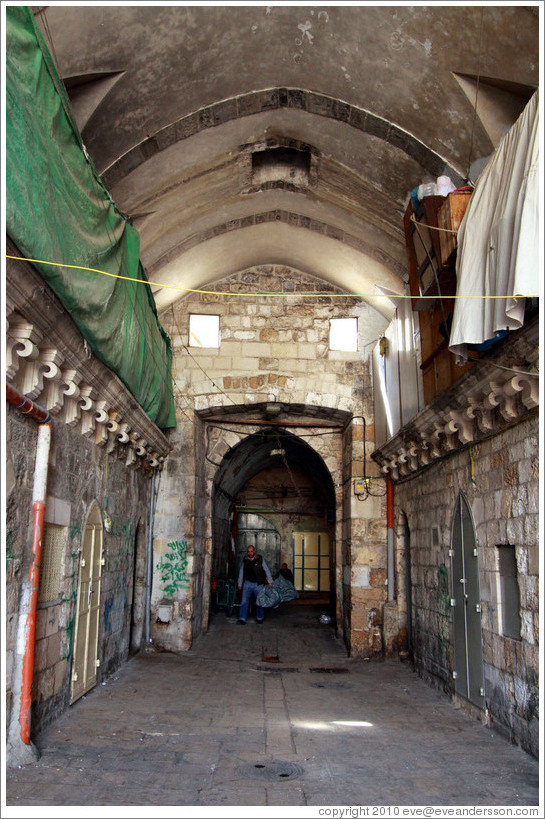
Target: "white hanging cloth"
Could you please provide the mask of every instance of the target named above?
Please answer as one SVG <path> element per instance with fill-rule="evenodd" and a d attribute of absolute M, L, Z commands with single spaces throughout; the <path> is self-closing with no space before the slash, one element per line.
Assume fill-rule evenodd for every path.
<path fill-rule="evenodd" d="M 516 122 L 502 140 L 477 182 L 459 229 L 456 268 L 457 281 L 456 300 L 449 343 L 449 348 L 461 363 L 467 361 L 467 344 L 479 344 L 493 338 L 499 331 L 519 329 L 524 323 L 525 297 L 539 295 L 539 240 L 540 234 L 538 156 L 538 122 L 539 102 L 537 90 Z"/>

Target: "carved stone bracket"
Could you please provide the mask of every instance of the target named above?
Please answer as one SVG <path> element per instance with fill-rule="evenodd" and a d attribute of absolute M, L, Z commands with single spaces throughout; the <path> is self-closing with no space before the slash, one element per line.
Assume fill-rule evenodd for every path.
<path fill-rule="evenodd" d="M 105 447 L 110 454 L 120 443 L 125 451 L 125 462 L 127 466 L 139 467 L 146 464 L 153 469 L 161 468 L 168 452 L 167 440 L 126 392 L 126 403 L 122 395 L 116 396 L 116 404 L 123 407 L 125 416 L 122 420 L 117 409 L 112 409 L 112 396 L 100 397 L 100 386 L 93 383 L 94 379 L 88 368 L 89 359 L 82 361 L 51 345 L 45 330 L 13 311 L 8 318 L 6 372 L 7 381 L 27 397 L 46 408 L 53 418 L 58 417 L 68 426 L 79 429 L 80 433 L 98 446 Z M 98 361 L 93 356 L 95 369 Z M 118 391 L 126 389 L 121 385 Z M 109 373 L 109 381 L 114 377 Z"/>
<path fill-rule="evenodd" d="M 518 373 L 502 365 L 495 366 L 493 361 L 481 361 L 475 370 L 464 375 L 448 393 L 441 396 L 419 413 L 391 439 L 372 454 L 373 459 L 379 463 L 382 472 L 397 480 L 431 464 L 438 459 L 471 443 L 499 432 L 507 426 L 528 416 L 529 412 L 539 406 L 539 381 L 537 372 Z M 535 368 L 533 353 L 536 343 L 533 336 L 534 330 L 529 330 L 530 343 L 519 340 L 518 349 L 522 351 L 521 360 L 527 368 Z"/>

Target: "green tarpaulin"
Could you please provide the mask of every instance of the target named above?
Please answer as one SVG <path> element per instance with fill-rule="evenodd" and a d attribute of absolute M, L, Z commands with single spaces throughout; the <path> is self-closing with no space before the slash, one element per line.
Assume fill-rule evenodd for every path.
<path fill-rule="evenodd" d="M 33 264 L 60 299 L 96 355 L 117 374 L 151 419 L 162 429 L 175 426 L 171 371 L 172 351 L 170 340 L 159 322 L 153 297 L 139 257 L 139 235 L 114 205 L 83 145 L 64 87 L 29 7 L 6 7 L 6 231 L 26 258 L 34 260 Z M 112 275 L 67 267 L 62 264 L 96 269 Z"/>

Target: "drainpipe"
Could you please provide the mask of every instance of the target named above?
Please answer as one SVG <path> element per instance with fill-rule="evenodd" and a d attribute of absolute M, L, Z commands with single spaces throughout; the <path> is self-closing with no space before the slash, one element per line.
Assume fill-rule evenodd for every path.
<path fill-rule="evenodd" d="M 394 501 L 393 481 L 389 477 L 386 479 L 387 487 L 387 566 L 388 594 L 387 596 L 388 602 L 392 602 L 394 599 L 394 539 L 393 525 L 394 517 L 393 513 Z"/>
<path fill-rule="evenodd" d="M 156 471 L 154 470 L 152 476 L 151 484 L 150 505 L 147 547 L 146 574 L 145 620 L 144 625 L 144 641 L 146 646 L 150 641 L 150 613 L 151 595 L 152 573 L 153 547 L 153 535 L 155 502 L 155 485 Z"/>
<path fill-rule="evenodd" d="M 6 399 L 23 414 L 29 415 L 39 423 L 32 498 L 33 520 L 33 538 L 32 549 L 33 557 L 29 571 L 29 583 L 22 583 L 18 631 L 14 669 L 14 691 L 21 683 L 21 694 L 19 714 L 20 738 L 24 744 L 22 748 L 16 741 L 15 732 L 15 719 L 10 727 L 9 744 L 14 754 L 9 764 L 25 764 L 36 759 L 39 754 L 30 740 L 32 694 L 35 648 L 36 622 L 43 530 L 46 500 L 47 475 L 52 426 L 49 422 L 49 413 L 16 390 L 10 385 L 6 385 Z"/>

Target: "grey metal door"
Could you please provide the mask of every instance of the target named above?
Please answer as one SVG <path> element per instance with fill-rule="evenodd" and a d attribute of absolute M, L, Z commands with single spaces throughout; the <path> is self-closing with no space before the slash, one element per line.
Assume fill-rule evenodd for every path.
<path fill-rule="evenodd" d="M 484 680 L 482 646 L 481 607 L 478 567 L 478 550 L 474 527 L 469 506 L 461 492 L 456 503 L 452 527 L 451 551 L 452 571 L 452 594 L 454 611 L 455 687 L 456 692 L 480 708 L 484 708 Z"/>

